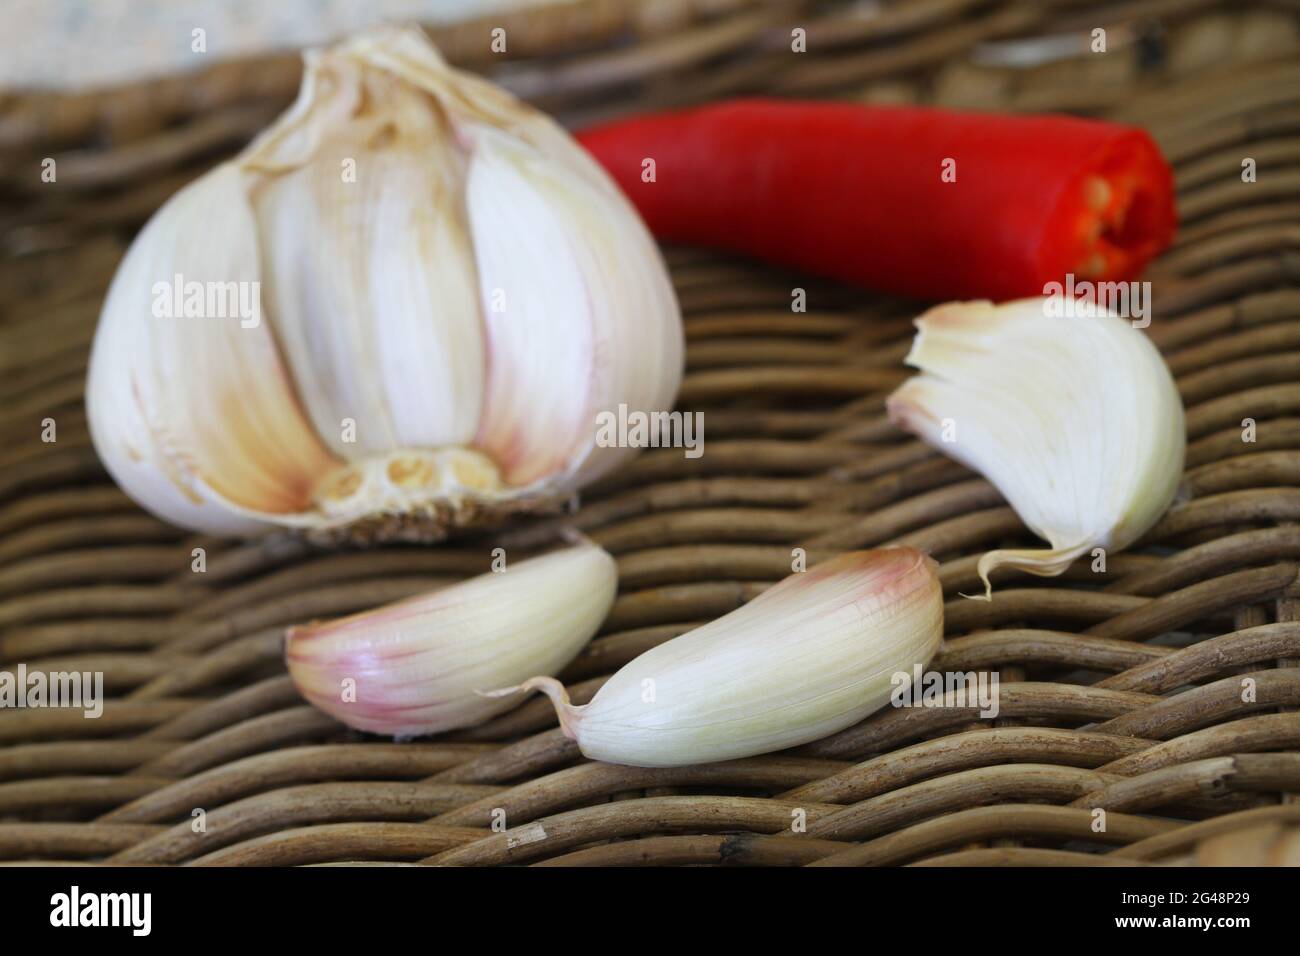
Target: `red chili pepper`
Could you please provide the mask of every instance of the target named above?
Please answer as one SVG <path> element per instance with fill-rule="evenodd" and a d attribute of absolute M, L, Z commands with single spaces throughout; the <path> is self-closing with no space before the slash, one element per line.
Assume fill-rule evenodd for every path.
<path fill-rule="evenodd" d="M 1131 279 L 1171 241 L 1176 222 L 1172 173 L 1151 137 L 1142 129 L 1070 117 L 981 114 L 924 108 L 869 107 L 856 104 L 757 99 L 736 101 L 687 111 L 641 116 L 589 129 L 577 137 L 619 182 L 657 236 L 667 240 L 719 247 L 876 289 L 932 299 L 987 297 L 996 300 L 1042 294 L 1044 285 L 1073 273 L 1076 280 L 1111 281 Z M 646 159 L 654 160 L 653 182 L 647 172 Z"/>

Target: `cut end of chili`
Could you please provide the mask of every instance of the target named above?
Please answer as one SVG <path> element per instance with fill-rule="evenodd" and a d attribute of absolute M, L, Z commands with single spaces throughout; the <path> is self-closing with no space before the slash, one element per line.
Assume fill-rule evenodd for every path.
<path fill-rule="evenodd" d="M 1063 232 L 1061 244 L 1046 243 L 1043 248 L 1042 273 L 1043 281 L 1063 281 L 1068 273 L 1079 279 L 1094 281 L 1123 281 L 1139 276 L 1148 263 L 1171 243 L 1177 224 L 1172 171 L 1147 134 L 1136 129 L 1105 143 L 1098 158 L 1087 163 L 1078 183 L 1063 192 L 1060 207 L 1052 217 L 1060 222 L 1078 222 L 1075 232 Z"/>

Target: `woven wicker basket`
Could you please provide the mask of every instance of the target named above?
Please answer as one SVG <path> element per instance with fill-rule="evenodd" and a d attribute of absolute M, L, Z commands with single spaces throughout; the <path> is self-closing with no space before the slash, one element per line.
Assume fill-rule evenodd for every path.
<path fill-rule="evenodd" d="M 885 5 L 870 16 L 831 4 L 706 0 L 648 4 L 579 0 L 523 15 L 434 33 L 445 52 L 575 125 L 624 112 L 755 92 L 1100 115 L 1148 126 L 1176 167 L 1183 225 L 1176 245 L 1152 268 L 1156 318 L 1148 332 L 1167 356 L 1188 410 L 1188 497 L 1100 577 L 1085 565 L 1059 579 L 1006 579 L 992 604 L 965 601 L 980 552 L 1034 541 L 991 486 L 888 425 L 881 399 L 900 379 L 916 307 L 694 250 L 668 249 L 690 343 L 682 407 L 707 413 L 709 452 L 698 460 L 654 450 L 589 492 L 573 522 L 618 557 L 622 591 L 599 636 L 562 676 L 580 702 L 635 654 L 735 607 L 787 573 L 794 545 L 818 554 L 901 541 L 930 550 L 940 562 L 949 603 L 942 669 L 998 671 L 1002 714 L 992 722 L 960 709 L 888 712 L 799 750 L 710 766 L 646 771 L 583 761 L 539 699 L 470 732 L 400 744 L 352 733 L 300 700 L 281 662 L 284 625 L 361 609 L 486 569 L 494 540 L 325 553 L 280 535 L 246 544 L 188 536 L 138 510 L 107 478 L 89 443 L 82 393 L 88 347 L 105 287 L 132 233 L 166 196 L 238 147 L 292 98 L 300 67 L 292 55 L 231 64 L 168 81 L 78 95 L 22 95 L 0 100 L 4 242 L 0 280 L 0 668 L 103 671 L 109 698 L 99 720 L 52 708 L 0 712 L 0 860 L 236 864 L 392 861 L 468 864 L 1300 864 L 1300 298 L 1300 21 L 1294 5 L 1135 0 L 1092 11 L 1074 2 L 923 0 Z M 512 547 L 543 543 L 558 525 L 552 518 L 512 532 Z M 505 62 L 488 53 L 488 29 L 504 24 L 512 41 Z M 809 313 L 789 311 L 793 285 L 809 289 Z M 44 156 L 58 159 L 58 184 L 39 181 Z M 1094 27 L 1109 31 L 1105 56 L 1087 49 Z M 806 29 L 808 54 L 790 52 L 792 28 Z M 207 548 L 207 573 L 191 573 L 191 550 Z M 492 809 L 503 808 L 515 830 L 493 832 Z M 790 833 L 795 809 L 807 811 L 807 833 Z M 1244 157 L 1257 160 L 1257 182 L 1240 178 Z M 206 833 L 192 832 L 193 809 L 207 811 Z M 57 422 L 57 442 L 41 441 L 44 419 Z M 1105 832 L 1093 832 L 1094 807 L 1108 811 Z"/>

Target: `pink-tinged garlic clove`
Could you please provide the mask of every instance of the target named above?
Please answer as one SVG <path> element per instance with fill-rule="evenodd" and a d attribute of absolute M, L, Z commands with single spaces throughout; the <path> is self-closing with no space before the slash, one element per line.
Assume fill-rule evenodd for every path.
<path fill-rule="evenodd" d="M 352 728 L 397 737 L 425 735 L 478 724 L 523 702 L 524 693 L 502 698 L 483 696 L 485 692 L 538 673 L 557 674 L 595 634 L 612 604 L 618 584 L 614 559 L 597 545 L 587 542 L 513 564 L 436 591 L 338 620 L 291 628 L 286 639 L 286 660 L 291 678 L 306 700 Z"/>

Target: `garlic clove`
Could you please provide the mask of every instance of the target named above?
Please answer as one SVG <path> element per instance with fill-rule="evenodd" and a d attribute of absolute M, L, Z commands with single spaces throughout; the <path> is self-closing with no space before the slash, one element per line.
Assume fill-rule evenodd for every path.
<path fill-rule="evenodd" d="M 252 197 L 263 247 L 265 305 L 317 431 L 341 459 L 358 460 L 399 450 L 464 445 L 473 438 L 481 412 L 485 359 L 481 323 L 465 319 L 478 315 L 478 284 L 463 203 L 464 161 L 445 122 L 424 105 L 424 95 L 373 70 L 358 70 L 345 76 L 332 74 L 331 96 L 344 97 L 349 89 L 359 101 L 346 124 L 331 124 L 329 114 L 312 110 L 301 120 L 322 142 L 297 164 L 285 167 L 279 139 L 243 157 L 245 167 L 282 170 L 260 180 Z M 353 423 L 345 439 L 343 422 Z"/>
<path fill-rule="evenodd" d="M 257 528 L 265 517 L 284 519 L 309 507 L 318 477 L 340 465 L 318 439 L 303 414 L 268 323 L 232 317 L 159 317 L 150 311 L 185 303 L 189 283 L 221 283 L 222 293 L 258 282 L 257 233 L 238 170 L 226 164 L 182 190 L 165 204 L 129 250 L 111 286 L 96 335 L 86 394 L 87 413 L 96 450 L 115 480 L 131 497 L 175 523 L 213 534 L 245 534 Z"/>
<path fill-rule="evenodd" d="M 1127 321 L 1109 313 L 1075 318 L 1056 302 L 1035 298 L 995 306 L 987 302 L 953 303 L 934 308 L 916 320 L 918 332 L 906 361 L 923 371 L 897 388 L 886 403 L 894 423 L 991 480 L 1030 529 L 1049 542 L 1051 548 L 999 550 L 983 555 L 977 567 L 990 597 L 992 571 L 1005 566 L 1044 576 L 1061 574 L 1073 561 L 1097 548 L 1119 550 L 1134 542 L 1160 518 L 1172 500 L 1181 479 L 1185 447 L 1184 410 L 1174 382 L 1156 347 Z"/>
<path fill-rule="evenodd" d="M 556 475 L 568 476 L 586 464 L 585 482 L 605 473 L 636 450 L 595 447 L 596 415 L 625 403 L 632 411 L 670 408 L 679 385 L 684 354 L 679 332 L 654 317 L 677 310 L 674 294 L 654 243 L 621 197 L 603 178 L 582 174 L 583 166 L 554 163 L 527 144 L 482 126 L 474 130 L 467 199 L 477 255 L 490 360 L 483 421 L 476 443 L 501 464 L 505 480 L 523 487 Z"/>
<path fill-rule="evenodd" d="M 401 737 L 431 734 L 479 723 L 522 703 L 523 694 L 494 698 L 480 693 L 536 673 L 555 674 L 572 660 L 602 624 L 617 591 L 617 565 L 605 550 L 586 542 L 511 565 L 427 594 L 338 620 L 289 629 L 286 642 L 286 660 L 291 678 L 307 700 L 352 728 Z"/>
<path fill-rule="evenodd" d="M 610 678 L 587 705 L 573 706 L 560 682 L 548 677 L 530 679 L 521 688 L 542 690 L 552 699 L 564 730 L 589 758 L 636 766 L 679 766 L 738 758 L 784 749 L 824 737 L 854 724 L 889 702 L 896 674 L 927 663 L 940 646 L 943 632 L 943 596 L 934 561 L 912 548 L 891 548 L 846 554 L 785 579 L 742 608 L 640 655 Z"/>

